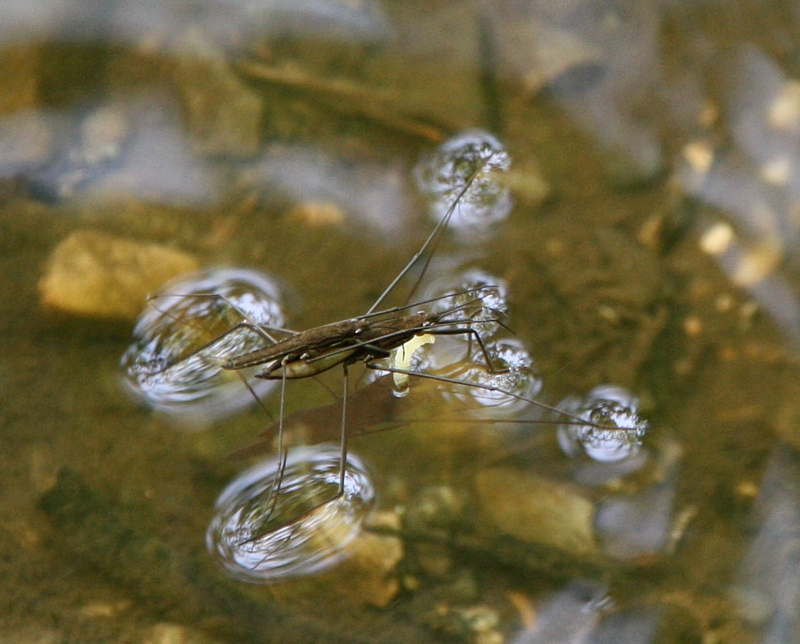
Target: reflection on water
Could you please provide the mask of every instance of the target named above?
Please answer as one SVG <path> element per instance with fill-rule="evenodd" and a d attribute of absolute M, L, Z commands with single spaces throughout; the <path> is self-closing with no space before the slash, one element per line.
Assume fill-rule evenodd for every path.
<path fill-rule="evenodd" d="M 521 632 L 512 640 L 512 644 L 553 644 L 557 642 L 565 644 L 648 644 L 663 635 L 664 610 L 654 607 L 645 607 L 614 612 L 613 600 L 608 596 L 606 588 L 587 582 L 574 582 L 545 601 L 541 607 L 541 615 L 535 624 Z"/>
<path fill-rule="evenodd" d="M 201 427 L 234 413 L 254 402 L 253 395 L 264 395 L 276 385 L 268 381 L 252 379 L 252 374 L 226 371 L 220 366 L 231 357 L 260 348 L 271 341 L 273 330 L 282 326 L 284 322 L 277 285 L 264 275 L 243 269 L 213 269 L 174 280 L 163 287 L 139 318 L 133 333 L 134 341 L 122 357 L 121 365 L 125 371 L 124 385 L 139 401 L 174 418 L 186 427 Z M 248 383 L 250 390 L 243 386 L 243 381 Z"/>
<path fill-rule="evenodd" d="M 655 557 L 669 552 L 681 538 L 686 519 L 691 519 L 693 510 L 687 507 L 681 520 L 675 521 L 675 496 L 682 455 L 680 447 L 667 439 L 658 445 L 656 454 L 650 457 L 651 466 L 658 469 L 656 479 L 647 486 L 629 495 L 610 495 L 601 501 L 597 509 L 596 526 L 605 552 L 622 561 L 633 561 L 639 558 Z"/>
<path fill-rule="evenodd" d="M 11 121 L 3 121 L 5 136 L 14 139 L 18 147 L 17 160 L 5 158 L 0 166 L 0 175 L 13 176 L 23 168 L 31 190 L 38 198 L 48 201 L 82 198 L 93 198 L 101 200 L 124 199 L 134 193 L 138 198 L 168 204 L 192 204 L 200 208 L 219 199 L 222 186 L 212 169 L 195 156 L 179 121 L 178 106 L 158 92 L 106 103 L 72 114 L 18 115 Z M 53 134 L 67 130 L 71 135 L 61 149 L 49 150 L 38 145 L 41 139 L 53 144 Z"/>
<path fill-rule="evenodd" d="M 576 417 L 596 423 L 602 427 L 611 426 L 624 431 L 610 431 L 589 425 L 569 424 L 561 425 L 558 430 L 559 443 L 566 454 L 574 457 L 582 453 L 597 461 L 608 462 L 623 460 L 636 456 L 641 445 L 641 441 L 647 429 L 647 421 L 638 416 L 639 401 L 627 390 L 611 385 L 604 385 L 592 389 L 584 398 L 570 397 L 560 403 L 558 407 Z"/>
<path fill-rule="evenodd" d="M 443 397 L 451 402 L 472 403 L 464 405 L 472 415 L 479 417 L 511 418 L 529 406 L 528 401 L 535 399 L 542 387 L 542 382 L 537 376 L 533 360 L 521 342 L 514 338 L 491 338 L 485 342 L 490 362 L 491 371 L 486 369 L 486 360 L 481 350 L 473 346 L 470 351 L 470 338 L 461 336 L 458 342 L 449 337 L 448 347 L 440 347 L 436 360 L 450 367 L 443 370 L 445 376 L 462 381 L 465 385 L 454 385 L 443 388 Z M 458 354 L 470 356 L 460 361 L 452 360 Z"/>
<path fill-rule="evenodd" d="M 449 384 L 441 387 L 443 396 L 452 402 L 471 403 L 464 405 L 476 417 L 512 417 L 521 411 L 539 394 L 542 384 L 535 368 L 534 361 L 522 342 L 510 336 L 506 327 L 509 293 L 508 284 L 502 279 L 475 267 L 461 268 L 454 257 L 437 257 L 421 295 L 424 300 L 433 299 L 431 310 L 441 312 L 468 306 L 470 326 L 478 332 L 483 346 L 470 334 L 444 335 L 436 338 L 436 343 L 418 350 L 416 359 L 417 369 L 467 383 L 463 386 Z M 480 296 L 480 307 L 473 306 L 477 289 Z M 482 388 L 470 387 L 470 383 L 478 384 Z"/>
<path fill-rule="evenodd" d="M 221 496 L 209 536 L 212 551 L 233 576 L 250 581 L 306 574 L 345 560 L 357 538 L 394 539 L 394 556 L 368 558 L 372 574 L 337 581 L 337 589 L 306 588 L 298 601 L 331 629 L 322 641 L 603 642 L 787 642 L 797 640 L 796 505 L 798 282 L 797 258 L 800 104 L 796 58 L 799 11 L 788 3 L 435 2 L 117 2 L 104 6 L 71 0 L 44 3 L 9 0 L 0 23 L 0 238 L 5 295 L 0 304 L 4 493 L 1 504 L 0 640 L 148 641 L 158 619 L 183 633 L 232 641 L 240 596 L 222 589 L 211 610 L 190 608 L 224 573 L 201 585 L 187 573 L 176 592 L 135 559 L 116 566 L 113 548 L 131 537 L 123 529 L 89 555 L 32 509 L 66 465 L 81 473 L 90 489 L 110 493 L 136 531 L 137 553 L 178 543 L 206 559 L 200 539 L 214 500 L 234 475 L 220 444 L 243 429 L 229 416 L 255 401 L 240 378 L 220 368 L 229 355 L 261 346 L 286 323 L 307 328 L 364 313 L 413 255 L 476 163 L 494 151 L 494 163 L 466 195 L 411 301 L 480 288 L 480 303 L 453 296 L 425 305 L 436 311 L 455 306 L 485 339 L 485 354 L 475 335 L 440 336 L 407 355 L 409 368 L 478 383 L 480 388 L 413 379 L 402 402 L 353 368 L 350 415 L 357 449 L 376 465 L 374 481 L 351 455 L 342 499 L 311 507 L 337 491 L 338 446 L 302 447 L 339 430 L 340 371 L 293 398 L 285 477 L 277 487 L 274 458 L 240 475 Z M 199 266 L 249 266 L 246 273 L 223 268 L 165 288 L 141 317 L 123 361 L 127 388 L 142 406 L 123 400 L 114 385 L 130 333 L 100 319 L 89 323 L 64 306 L 58 319 L 43 316 L 35 285 L 52 249 L 71 236 L 108 239 L 106 261 L 131 241 L 187 254 Z M 553 412 L 525 401 L 534 398 L 624 429 L 610 433 L 575 422 L 552 424 Z M 81 286 L 90 285 L 98 262 L 79 245 L 66 264 Z M 92 522 L 72 502 L 63 504 L 64 522 L 92 533 Z M 297 297 L 299 317 L 285 323 L 280 279 Z M 357 582 L 359 601 L 330 609 L 329 597 Z M 219 431 L 202 436 L 170 433 L 163 419 Z M 364 516 L 377 498 L 391 520 L 364 528 Z M 279 406 L 268 382 L 249 383 L 268 409 Z M 425 490 L 447 490 L 426 523 Z M 278 606 L 271 595 L 247 605 L 268 616 Z M 147 523 L 132 509 L 144 504 L 155 518 Z M 242 422 L 268 422 L 261 407 Z M 252 641 L 270 641 L 271 634 L 252 628 Z M 515 422 L 527 431 L 493 431 Z M 773 448 L 776 428 L 788 444 Z M 361 612 L 362 602 L 387 609 Z"/>
<path fill-rule="evenodd" d="M 407 198 L 405 181 L 401 172 L 390 164 L 380 165 L 364 162 L 355 162 L 343 165 L 340 158 L 310 146 L 292 146 L 284 145 L 268 150 L 247 173 L 247 180 L 261 190 L 287 195 L 293 202 L 308 203 L 336 204 L 336 210 L 344 216 L 351 217 L 360 225 L 368 229 L 376 229 L 383 235 L 394 235 L 399 222 L 407 217 L 410 206 Z"/>
<path fill-rule="evenodd" d="M 472 296 L 471 291 L 480 289 L 481 308 L 471 317 L 480 324 L 481 335 L 492 336 L 499 331 L 502 322 L 508 311 L 509 289 L 506 280 L 474 266 L 464 268 L 458 265 L 465 260 L 458 257 L 439 257 L 429 269 L 425 285 L 420 295 L 420 300 L 434 300 L 431 307 L 433 312 L 441 312 L 458 305 L 467 304 Z M 471 260 L 470 253 L 462 253 L 467 256 L 467 261 Z"/>
<path fill-rule="evenodd" d="M 490 134 L 480 131 L 470 131 L 451 138 L 432 155 L 417 166 L 416 177 L 422 191 L 432 197 L 432 220 L 438 223 L 454 200 L 465 187 L 466 182 L 479 164 L 483 164 L 482 171 L 459 201 L 459 205 L 450 221 L 450 225 L 465 237 L 483 235 L 491 225 L 506 218 L 514 206 L 509 191 L 497 178 L 500 173 L 508 172 L 511 166 L 511 159 L 501 142 Z"/>
<path fill-rule="evenodd" d="M 239 475 L 226 487 L 216 502 L 215 513 L 206 535 L 207 545 L 214 559 L 234 577 L 248 582 L 267 583 L 319 573 L 347 557 L 346 547 L 359 535 L 363 522 L 375 502 L 375 492 L 364 465 L 354 454 L 348 454 L 342 494 L 338 497 L 341 457 L 339 445 L 323 444 L 311 448 L 291 450 L 284 465 L 278 458 L 260 463 Z"/>

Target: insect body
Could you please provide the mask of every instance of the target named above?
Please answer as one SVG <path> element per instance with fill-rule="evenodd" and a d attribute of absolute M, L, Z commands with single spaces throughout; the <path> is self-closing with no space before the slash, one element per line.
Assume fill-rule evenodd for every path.
<path fill-rule="evenodd" d="M 419 334 L 471 334 L 485 353 L 485 348 L 479 334 L 470 326 L 468 320 L 453 317 L 454 309 L 439 313 L 420 311 L 408 315 L 386 317 L 386 313 L 375 314 L 320 326 L 301 332 L 279 341 L 272 345 L 233 358 L 221 365 L 224 369 L 235 370 L 258 365 L 264 365 L 255 377 L 272 380 L 304 378 L 317 375 L 339 365 L 347 366 L 361 360 L 371 367 L 375 360 L 386 357 L 392 352 Z"/>
<path fill-rule="evenodd" d="M 364 315 L 316 327 L 274 340 L 268 330 L 246 321 L 244 325 L 261 334 L 271 342 L 267 346 L 232 356 L 218 364 L 222 369 L 233 371 L 260 366 L 255 378 L 281 381 L 281 391 L 277 443 L 278 461 L 281 465 L 270 495 L 274 504 L 280 492 L 281 481 L 286 462 L 283 433 L 284 406 L 286 381 L 316 376 L 340 365 L 343 369 L 342 412 L 340 434 L 339 484 L 336 494 L 301 514 L 306 515 L 317 507 L 328 503 L 343 495 L 347 462 L 347 424 L 348 366 L 361 361 L 369 369 L 393 372 L 400 375 L 419 375 L 450 383 L 463 384 L 441 376 L 418 374 L 400 366 L 389 366 L 377 363 L 419 335 L 461 335 L 469 338 L 468 346 L 477 345 L 487 371 L 497 374 L 483 340 L 476 327 L 480 323 L 492 322 L 502 324 L 499 314 L 484 305 L 484 298 L 496 289 L 490 285 L 467 289 L 446 297 L 460 296 L 465 300 L 438 311 L 421 310 L 423 305 L 445 301 L 439 298 L 382 310 L 377 310 L 399 283 L 419 262 L 423 263 L 419 276 L 408 297 L 408 302 L 420 283 L 430 263 L 432 251 L 462 200 L 474 188 L 479 176 L 490 168 L 497 153 L 487 146 L 473 151 L 472 168 L 457 190 L 447 210 L 421 247 Z M 494 386 L 475 384 L 480 388 L 496 390 Z"/>
<path fill-rule="evenodd" d="M 387 355 L 389 351 L 401 345 L 431 323 L 427 314 L 420 313 L 402 318 L 375 321 L 365 318 L 357 318 L 313 328 L 284 339 L 271 346 L 236 357 L 221 366 L 226 369 L 235 369 L 264 364 L 263 369 L 257 373 L 256 377 L 267 379 L 297 379 L 317 375 L 338 365 L 348 365 L 362 359 L 366 361 Z"/>
<path fill-rule="evenodd" d="M 585 418 L 508 391 L 492 382 L 467 382 L 446 375 L 413 371 L 406 363 L 385 364 L 383 360 L 419 336 L 461 336 L 468 339 L 464 362 L 480 362 L 483 373 L 500 374 L 506 370 L 495 366 L 481 334 L 486 325 L 504 325 L 501 312 L 487 305 L 497 293 L 497 287 L 486 285 L 468 288 L 441 297 L 410 303 L 427 270 L 438 241 L 461 204 L 486 191 L 486 174 L 496 165 L 497 150 L 489 144 L 471 148 L 470 155 L 459 168 L 461 178 L 455 184 L 449 206 L 423 244 L 364 315 L 296 332 L 270 326 L 251 317 L 222 295 L 214 301 L 228 304 L 243 320 L 201 347 L 178 357 L 165 367 L 158 364 L 142 371 L 150 379 L 170 369 L 197 359 L 223 371 L 237 372 L 258 367 L 255 378 L 280 382 L 280 406 L 277 427 L 277 470 L 267 496 L 266 511 L 260 511 L 259 527 L 243 537 L 238 545 L 251 544 L 294 523 L 344 495 L 348 463 L 347 444 L 348 367 L 360 362 L 370 369 L 431 379 L 452 387 L 466 386 L 507 396 L 552 412 L 581 426 L 594 424 Z M 293 515 L 277 517 L 274 511 L 283 492 L 284 477 L 287 473 L 287 451 L 284 446 L 284 406 L 287 381 L 312 377 L 338 367 L 343 369 L 338 477 L 334 491 L 318 502 L 305 505 Z M 379 309 L 402 280 L 421 264 L 417 276 L 404 305 Z M 226 351 L 243 333 L 259 338 L 255 349 L 252 344 L 241 350 Z M 242 375 L 243 381 L 258 400 L 248 380 Z M 294 479 L 288 475 L 286 495 Z M 215 298 L 214 294 L 204 293 L 205 298 Z"/>

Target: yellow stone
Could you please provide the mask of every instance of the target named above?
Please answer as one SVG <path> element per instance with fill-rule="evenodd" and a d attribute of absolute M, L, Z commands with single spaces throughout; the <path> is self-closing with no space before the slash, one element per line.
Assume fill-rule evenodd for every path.
<path fill-rule="evenodd" d="M 135 319 L 146 306 L 147 297 L 169 280 L 181 274 L 198 270 L 199 262 L 192 255 L 156 244 L 139 242 L 93 231 L 79 231 L 71 234 L 56 246 L 51 255 L 44 275 L 38 284 L 42 303 L 46 308 L 73 315 L 100 318 Z"/>

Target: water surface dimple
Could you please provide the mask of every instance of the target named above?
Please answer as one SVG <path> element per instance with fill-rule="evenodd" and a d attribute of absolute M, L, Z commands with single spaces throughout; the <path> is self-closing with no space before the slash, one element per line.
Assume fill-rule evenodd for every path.
<path fill-rule="evenodd" d="M 632 393 L 623 388 L 612 385 L 604 385 L 592 389 L 584 398 L 568 397 L 558 407 L 575 418 L 586 420 L 589 424 L 583 425 L 576 423 L 562 424 L 558 429 L 559 442 L 563 450 L 570 456 L 585 454 L 595 461 L 610 462 L 627 459 L 636 455 L 641 445 L 641 440 L 647 429 L 647 422 L 638 416 L 639 401 Z"/>
<path fill-rule="evenodd" d="M 375 502 L 375 492 L 364 463 L 351 452 L 347 457 L 342 493 L 337 496 L 339 490 L 341 458 L 340 446 L 333 444 L 321 444 L 312 447 L 291 449 L 283 466 L 279 457 L 263 461 L 236 477 L 219 496 L 206 537 L 208 549 L 214 559 L 233 576 L 244 581 L 265 583 L 320 573 L 347 558 L 347 547 L 360 533 L 362 524 Z"/>
<path fill-rule="evenodd" d="M 275 328 L 283 325 L 279 288 L 269 277 L 251 270 L 239 269 L 210 269 L 169 283 L 155 296 L 140 317 L 134 330 L 134 340 L 121 359 L 126 389 L 144 404 L 165 413 L 182 425 L 198 428 L 225 417 L 254 402 L 253 396 L 244 385 L 245 380 L 256 395 L 265 395 L 276 384 L 249 377 L 253 374 L 227 371 L 221 367 L 230 357 L 260 348 L 271 342 Z"/>
<path fill-rule="evenodd" d="M 417 167 L 417 180 L 421 189 L 433 198 L 431 210 L 433 220 L 439 221 L 460 193 L 465 191 L 449 225 L 464 236 L 482 240 L 489 226 L 506 218 L 514 205 L 509 191 L 497 177 L 497 173 L 508 171 L 511 165 L 511 158 L 500 141 L 491 134 L 478 130 L 470 130 L 450 139 Z M 485 163 L 472 185 L 467 187 L 467 181 L 481 164 Z"/>

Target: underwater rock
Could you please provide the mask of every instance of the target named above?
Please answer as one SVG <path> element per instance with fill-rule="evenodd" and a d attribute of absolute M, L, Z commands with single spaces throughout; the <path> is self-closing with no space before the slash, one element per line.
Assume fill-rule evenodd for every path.
<path fill-rule="evenodd" d="M 100 318 L 135 319 L 144 306 L 147 296 L 168 280 L 180 274 L 199 269 L 199 262 L 189 254 L 162 246 L 124 239 L 93 231 L 79 231 L 72 234 L 58 244 L 51 254 L 45 274 L 39 282 L 41 302 L 46 308 L 73 315 Z"/>
<path fill-rule="evenodd" d="M 179 90 L 187 116 L 192 139 L 196 151 L 205 157 L 222 156 L 236 158 L 252 156 L 257 152 L 261 141 L 262 102 L 260 97 L 242 82 L 224 59 L 224 54 L 197 30 L 186 33 L 182 39 L 174 78 Z"/>
<path fill-rule="evenodd" d="M 343 609 L 368 606 L 386 608 L 393 602 L 400 589 L 400 582 L 395 570 L 405 554 L 402 540 L 397 536 L 363 532 L 347 546 L 347 559 L 335 567 L 317 576 L 288 581 L 280 586 L 279 593 L 283 598 L 290 598 L 299 604 L 318 602 L 320 596 L 324 596 L 329 605 L 341 605 Z"/>
<path fill-rule="evenodd" d="M 495 468 L 480 472 L 476 478 L 475 483 L 486 528 L 491 528 L 526 543 L 543 545 L 556 548 L 566 553 L 581 556 L 596 556 L 600 554 L 593 528 L 595 509 L 591 501 L 570 488 L 540 477 L 509 468 Z"/>
<path fill-rule="evenodd" d="M 580 35 L 550 24 L 529 12 L 527 8 L 520 10 L 519 3 L 504 2 L 487 5 L 485 18 L 492 37 L 498 64 L 497 72 L 501 81 L 517 81 L 526 96 L 532 97 L 564 74 L 581 72 L 585 75 L 597 74 L 603 62 L 603 53 L 601 49 Z"/>
<path fill-rule="evenodd" d="M 141 640 L 141 644 L 221 644 L 219 640 L 209 638 L 206 634 L 191 628 L 176 623 L 168 622 L 161 622 L 154 625 L 145 632 Z"/>

